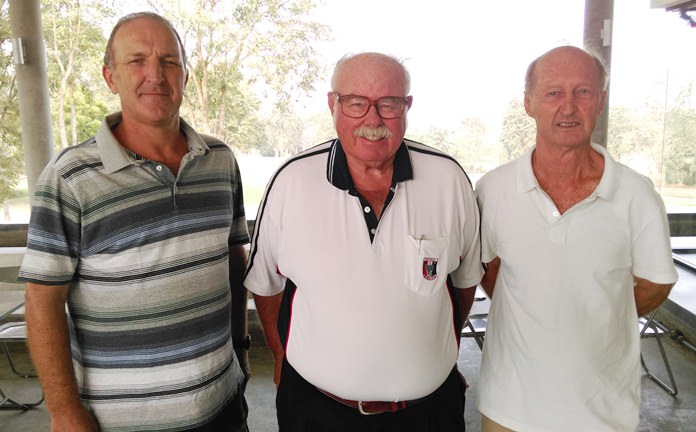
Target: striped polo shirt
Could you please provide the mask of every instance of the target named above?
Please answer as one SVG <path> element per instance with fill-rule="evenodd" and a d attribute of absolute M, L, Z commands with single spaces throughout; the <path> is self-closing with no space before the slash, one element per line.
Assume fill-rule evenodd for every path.
<path fill-rule="evenodd" d="M 73 360 L 82 400 L 96 415 L 102 431 L 149 430 L 179 430 L 199 426 L 214 417 L 234 395 L 243 376 L 231 346 L 231 297 L 228 276 L 229 247 L 248 243 L 239 168 L 229 147 L 219 140 L 198 134 L 182 120 L 181 127 L 188 140 L 189 152 L 183 157 L 177 177 L 163 164 L 136 157 L 119 144 L 110 130 L 122 119 L 119 112 L 106 118 L 96 136 L 76 146 L 64 150 L 51 161 L 38 180 L 34 197 L 26 253 L 18 280 L 51 286 L 70 284 L 67 307 Z"/>
<path fill-rule="evenodd" d="M 338 139 L 305 151 L 286 162 L 271 179 L 259 209 L 245 282 L 247 288 L 259 295 L 269 296 L 285 290 L 279 321 L 279 329 L 288 361 L 305 380 L 322 389 L 346 399 L 393 401 L 416 399 L 431 393 L 443 383 L 457 362 L 461 317 L 453 299 L 453 289 L 476 286 L 481 278 L 478 207 L 469 181 L 463 169 L 450 157 L 430 147 L 405 139 L 395 156 L 391 189 L 381 217 L 377 219 L 369 205 L 357 192 L 348 171 L 346 156 Z"/>

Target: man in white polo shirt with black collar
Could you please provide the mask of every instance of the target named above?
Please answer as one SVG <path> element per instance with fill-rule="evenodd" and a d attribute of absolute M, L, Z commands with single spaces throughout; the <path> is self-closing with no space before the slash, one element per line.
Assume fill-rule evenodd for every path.
<path fill-rule="evenodd" d="M 400 61 L 380 53 L 364 53 L 343 58 L 336 64 L 328 98 L 338 137 L 295 156 L 280 168 L 269 183 L 257 217 L 245 285 L 254 295 L 267 340 L 276 358 L 277 408 L 280 431 L 464 431 L 464 383 L 456 367 L 461 326 L 469 310 L 481 276 L 478 209 L 469 180 L 457 161 L 437 150 L 404 138 L 407 112 L 411 105 L 409 74 Z"/>

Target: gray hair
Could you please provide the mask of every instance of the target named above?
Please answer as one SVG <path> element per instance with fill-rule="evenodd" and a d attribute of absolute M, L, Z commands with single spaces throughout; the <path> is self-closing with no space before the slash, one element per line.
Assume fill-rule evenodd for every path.
<path fill-rule="evenodd" d="M 603 58 L 599 51 L 593 48 L 580 48 L 568 45 L 568 47 L 574 48 L 590 56 L 594 61 L 598 71 L 599 72 L 600 82 L 602 90 L 606 90 L 609 82 L 609 71 Z M 530 92 L 533 84 L 535 69 L 539 61 L 549 53 L 558 48 L 555 48 L 543 54 L 530 63 L 526 71 L 525 78 L 525 92 Z"/>
<path fill-rule="evenodd" d="M 136 12 L 124 16 L 120 18 L 112 30 L 106 46 L 103 62 L 106 67 L 113 68 L 113 52 L 112 47 L 115 36 L 118 30 L 125 24 L 136 19 L 144 18 L 148 18 L 156 20 L 164 24 L 172 30 L 175 35 L 183 57 L 184 69 L 187 70 L 187 61 L 185 48 L 178 33 L 170 21 L 160 15 L 153 12 Z"/>
<path fill-rule="evenodd" d="M 410 74 L 406 67 L 404 66 L 403 61 L 392 56 L 375 52 L 365 52 L 367 53 L 352 54 L 348 54 L 339 59 L 335 66 L 331 79 L 331 90 L 335 92 L 338 78 L 343 69 L 346 64 L 355 59 L 361 57 L 381 58 L 392 61 L 396 65 L 399 67 L 402 73 L 404 81 L 404 87 L 405 95 L 408 95 L 410 91 L 410 85 L 411 79 Z"/>

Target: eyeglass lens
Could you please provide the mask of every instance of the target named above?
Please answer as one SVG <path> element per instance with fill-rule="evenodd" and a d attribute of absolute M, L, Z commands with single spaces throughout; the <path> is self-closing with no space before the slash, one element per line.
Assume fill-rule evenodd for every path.
<path fill-rule="evenodd" d="M 369 110 L 370 106 L 375 106 L 380 117 L 387 119 L 397 118 L 402 116 L 406 103 L 405 98 L 393 97 L 385 97 L 378 99 L 372 103 L 367 97 L 355 95 L 349 95 L 345 96 L 339 96 L 339 101 L 344 115 L 355 118 L 360 118 L 366 115 Z"/>

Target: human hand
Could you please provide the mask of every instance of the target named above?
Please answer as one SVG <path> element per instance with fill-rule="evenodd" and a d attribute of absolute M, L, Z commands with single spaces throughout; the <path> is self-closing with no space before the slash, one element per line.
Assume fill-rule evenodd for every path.
<path fill-rule="evenodd" d="M 75 410 L 65 411 L 51 417 L 51 432 L 99 432 L 99 426 L 93 415 L 85 408 L 81 406 Z"/>
<path fill-rule="evenodd" d="M 248 352 L 247 348 L 238 348 L 234 350 L 239 363 L 240 367 L 244 375 L 244 379 L 242 385 L 242 391 L 244 391 L 249 380 L 251 375 L 251 371 Z"/>
<path fill-rule="evenodd" d="M 278 351 L 273 351 L 274 363 L 274 381 L 276 388 L 278 388 L 280 380 L 282 368 L 283 358 L 284 360 L 284 350 Z"/>

